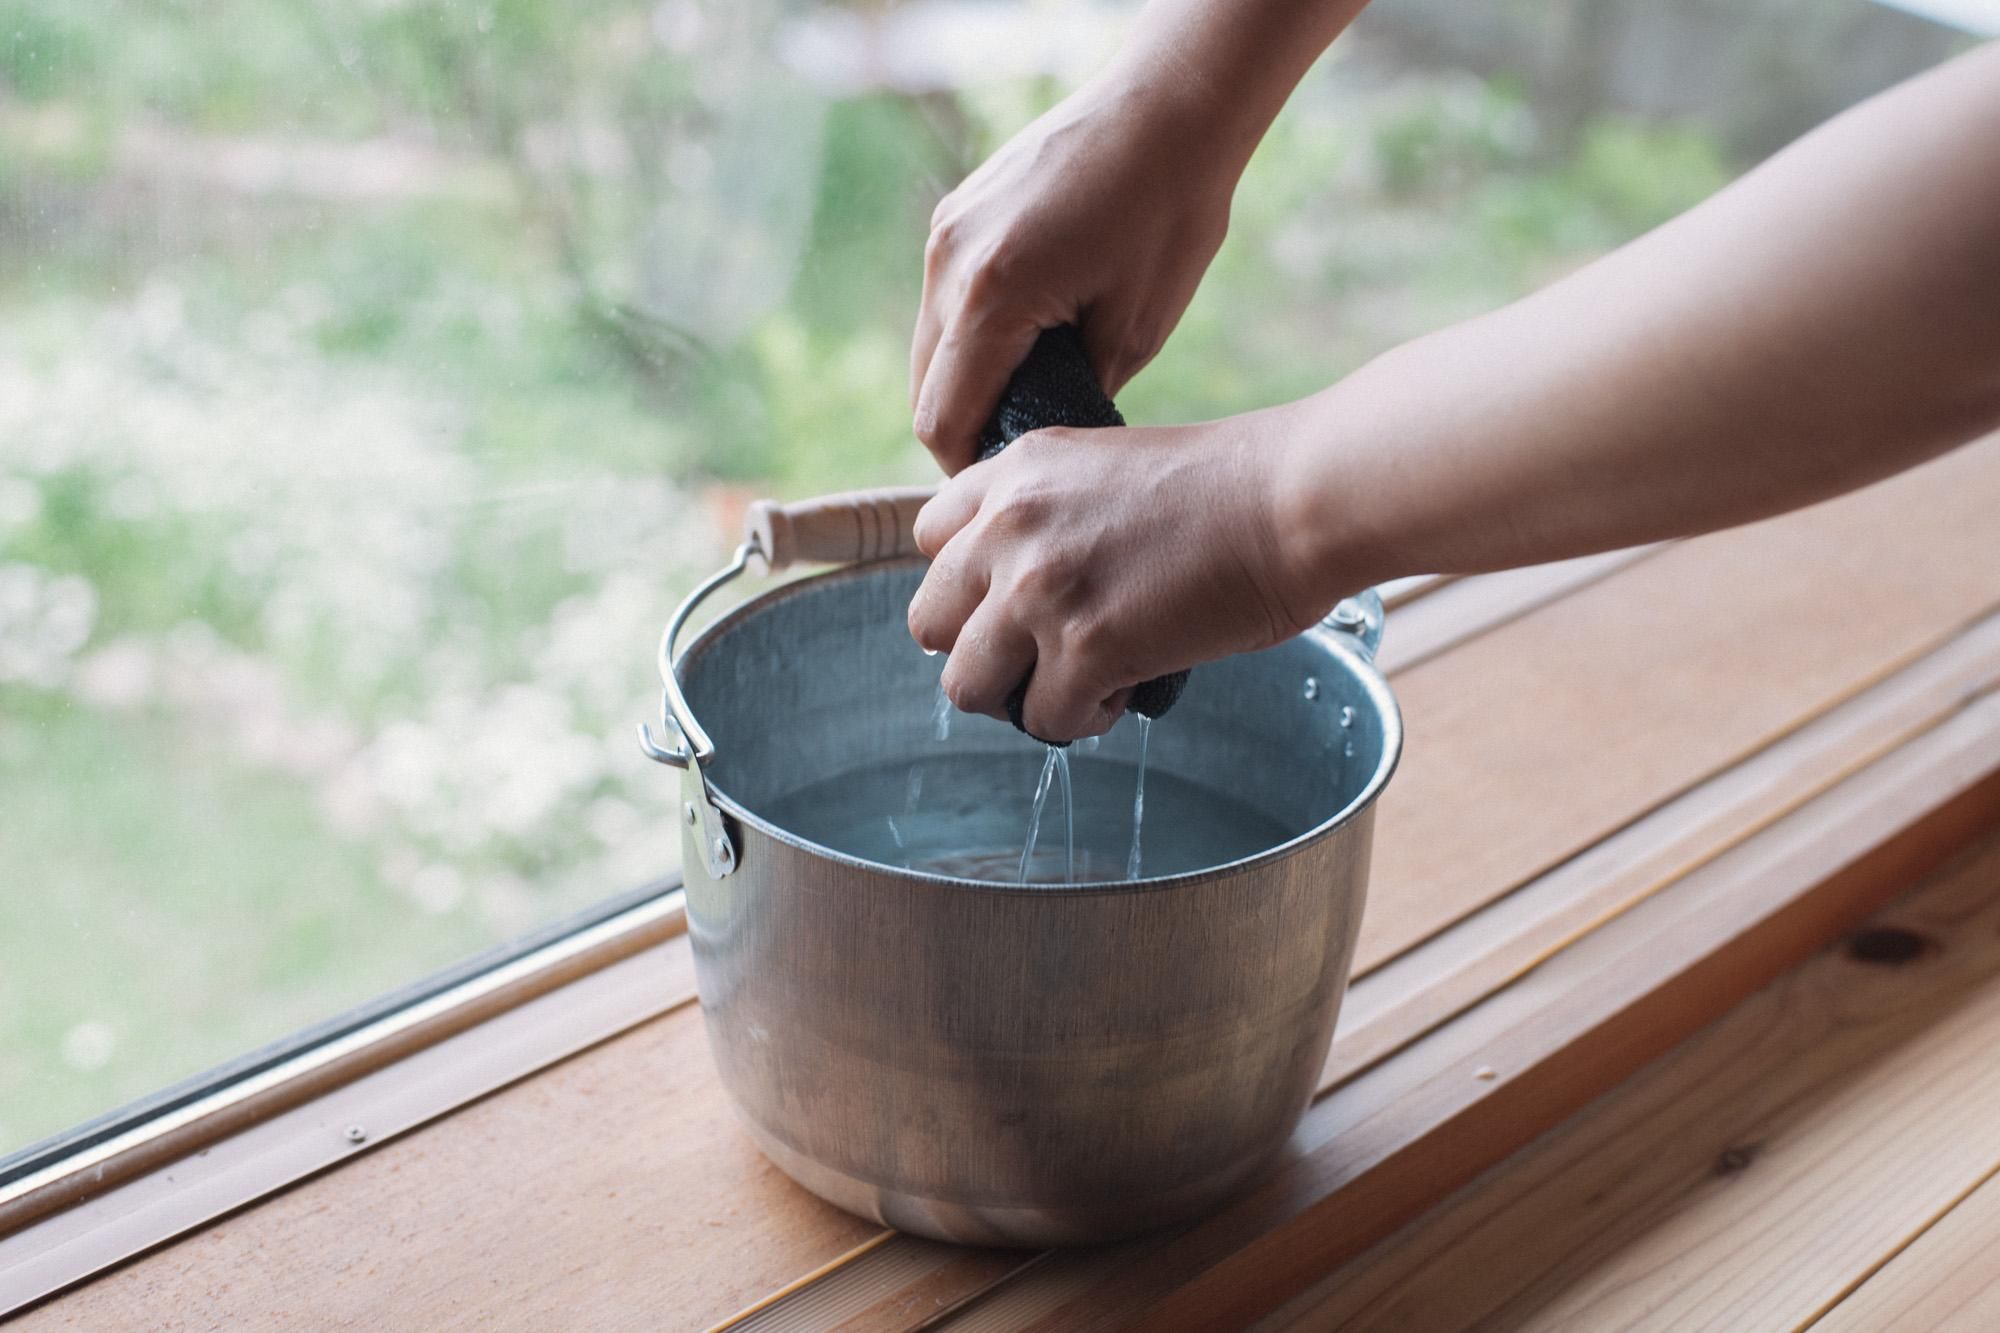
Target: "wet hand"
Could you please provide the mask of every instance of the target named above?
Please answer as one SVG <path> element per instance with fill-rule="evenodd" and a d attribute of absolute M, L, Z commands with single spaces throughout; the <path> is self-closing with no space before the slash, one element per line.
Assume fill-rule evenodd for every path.
<path fill-rule="evenodd" d="M 1030 679 L 1022 718 L 1029 732 L 1054 741 L 1101 734 L 1122 714 L 1132 685 L 1200 662 L 1276 644 L 1319 620 L 1340 594 L 1310 589 L 1278 530 L 1278 409 L 1194 427 L 1036 431 L 949 481 L 916 520 L 915 539 L 933 563 L 909 610 L 909 628 L 921 647 L 950 653 L 942 687 L 960 709 L 1003 717 L 1005 701 L 1022 679 Z"/>
<path fill-rule="evenodd" d="M 1108 394 L 1114 394 L 1153 357 L 1180 318 L 1225 234 L 1239 162 L 1203 137 L 1215 133 L 1164 94 L 1112 81 L 1084 88 L 1020 132 L 937 206 L 926 251 L 924 292 L 911 347 L 911 387 L 916 433 L 949 474 L 972 464 L 976 436 L 1041 328 L 1078 324 L 1093 371 Z"/>

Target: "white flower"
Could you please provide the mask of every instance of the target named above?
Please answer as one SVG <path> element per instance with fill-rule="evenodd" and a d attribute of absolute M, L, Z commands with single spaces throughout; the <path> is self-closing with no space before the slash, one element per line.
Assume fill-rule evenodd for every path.
<path fill-rule="evenodd" d="M 155 692 L 158 673 L 158 657 L 151 645 L 134 638 L 122 638 L 80 660 L 71 682 L 71 690 L 79 700 L 100 708 L 130 709 L 147 702 Z"/>
<path fill-rule="evenodd" d="M 97 592 L 87 580 L 77 575 L 57 575 L 29 564 L 0 564 L 0 681 L 55 689 L 64 681 L 71 659 L 88 640 L 97 616 Z"/>
<path fill-rule="evenodd" d="M 425 866 L 411 877 L 406 890 L 410 898 L 422 911 L 432 915 L 443 915 L 458 907 L 466 898 L 466 885 L 463 875 L 455 868 L 446 864 L 434 863 Z"/>
<path fill-rule="evenodd" d="M 91 1072 L 105 1068 L 116 1054 L 117 1036 L 110 1024 L 100 1020 L 87 1020 L 74 1026 L 61 1038 L 60 1057 L 65 1065 L 78 1072 Z"/>

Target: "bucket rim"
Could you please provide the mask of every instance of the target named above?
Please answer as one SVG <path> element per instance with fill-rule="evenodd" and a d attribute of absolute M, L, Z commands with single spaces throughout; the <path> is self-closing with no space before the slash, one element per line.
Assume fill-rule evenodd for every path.
<path fill-rule="evenodd" d="M 1401 708 L 1385 676 L 1357 645 L 1353 635 L 1320 624 L 1294 637 L 1307 638 L 1342 661 L 1351 671 L 1381 719 L 1382 741 L 1375 768 L 1354 798 L 1329 817 L 1279 844 L 1225 863 L 1170 875 L 1074 884 L 1022 884 L 938 874 L 867 859 L 806 839 L 748 808 L 705 771 L 701 775 L 710 799 L 724 814 L 782 844 L 811 855 L 887 877 L 894 882 L 1020 896 L 1097 896 L 1170 891 L 1230 879 L 1289 858 L 1345 829 L 1371 810 L 1400 764 L 1405 737 Z M 749 596 L 701 628 L 674 658 L 673 671 L 684 687 L 686 666 L 714 648 L 733 629 L 784 602 L 842 582 L 855 581 L 927 566 L 923 557 L 904 557 L 833 568 L 784 582 Z"/>

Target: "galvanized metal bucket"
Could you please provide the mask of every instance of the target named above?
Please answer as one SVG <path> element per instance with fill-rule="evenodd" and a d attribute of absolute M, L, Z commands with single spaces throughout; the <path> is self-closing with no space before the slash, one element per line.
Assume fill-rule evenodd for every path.
<path fill-rule="evenodd" d="M 1375 801 L 1394 771 L 1403 738 L 1396 702 L 1373 662 L 1382 604 L 1372 593 L 1344 604 L 1328 622 L 1273 649 L 1202 666 L 1184 699 L 1150 736 L 1149 765 L 1273 813 L 1296 836 L 1233 863 L 1168 877 L 1058 888 L 955 879 L 859 859 L 803 839 L 760 814 L 803 788 L 864 766 L 936 756 L 930 709 L 942 663 L 913 646 L 904 617 L 925 566 L 906 554 L 919 493 L 815 501 L 819 537 L 800 540 L 783 512 L 761 507 L 736 561 L 689 596 L 662 637 L 664 739 L 641 728 L 648 754 L 680 769 L 687 908 L 701 1001 L 716 1065 L 749 1131 L 777 1166 L 833 1204 L 896 1228 L 958 1243 L 1035 1246 L 1106 1240 L 1187 1219 L 1220 1204 L 1278 1157 L 1312 1094 L 1326 1058 L 1363 908 Z M 861 561 L 765 592 L 714 622 L 676 657 L 674 640 L 697 606 L 747 567 L 799 556 Z M 1039 747 L 989 718 L 958 718 L 946 747 Z M 1123 724 L 1102 742 L 1108 757 L 1131 750 L 1134 728 Z"/>

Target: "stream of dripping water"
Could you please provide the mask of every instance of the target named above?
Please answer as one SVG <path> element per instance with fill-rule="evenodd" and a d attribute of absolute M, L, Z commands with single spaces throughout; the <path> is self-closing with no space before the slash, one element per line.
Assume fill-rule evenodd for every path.
<path fill-rule="evenodd" d="M 1147 757 L 1152 719 L 1141 714 L 1139 720 L 1141 738 L 1137 762 L 1137 773 L 1133 809 L 1132 835 L 1126 863 L 1126 878 L 1131 881 L 1140 878 L 1142 862 L 1142 837 Z"/>
<path fill-rule="evenodd" d="M 1065 832 L 1065 862 L 1064 883 L 1074 882 L 1074 804 L 1068 753 L 1063 747 L 1049 746 L 1034 794 L 1026 839 L 1017 874 L 1017 883 L 1027 883 L 1029 870 L 1038 840 L 1045 806 L 1054 782 L 1060 781 L 1064 804 Z"/>
<path fill-rule="evenodd" d="M 952 708 L 943 686 L 940 681 L 932 711 L 932 732 L 936 741 L 941 743 L 949 739 Z M 924 764 L 913 763 L 909 770 L 903 819 L 906 823 L 916 814 L 924 785 Z M 904 849 L 905 841 L 896 816 L 889 816 L 885 822 L 898 850 Z"/>

